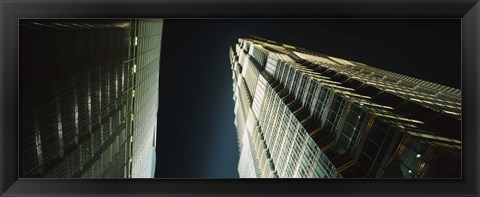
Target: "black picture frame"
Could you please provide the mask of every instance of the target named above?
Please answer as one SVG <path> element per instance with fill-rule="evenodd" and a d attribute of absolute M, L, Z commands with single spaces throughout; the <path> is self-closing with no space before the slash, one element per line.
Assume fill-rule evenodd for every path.
<path fill-rule="evenodd" d="M 47 0 L 40 1 L 18 0 L 0 0 L 0 7 L 0 61 L 0 110 L 0 196 L 193 196 L 197 195 L 210 196 L 473 196 L 479 196 L 479 143 L 479 105 L 480 29 L 480 4 L 478 0 L 425 0 L 421 1 L 407 0 L 360 0 L 356 1 L 348 0 L 327 1 L 313 0 L 296 1 L 264 0 L 255 1 L 215 0 L 139 1 Z M 337 179 L 215 179 L 107 179 L 103 180 L 81 179 L 19 179 L 17 174 L 18 158 L 17 150 L 18 124 L 18 22 L 19 18 L 462 18 L 462 115 L 463 145 L 462 179 Z"/>

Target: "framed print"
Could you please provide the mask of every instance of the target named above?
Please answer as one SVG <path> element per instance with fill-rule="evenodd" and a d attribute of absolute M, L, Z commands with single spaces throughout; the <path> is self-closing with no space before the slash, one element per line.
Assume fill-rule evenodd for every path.
<path fill-rule="evenodd" d="M 0 3 L 2 53 L 0 188 L 1 196 L 95 196 L 194 195 L 245 196 L 307 195 L 319 196 L 478 196 L 478 123 L 479 1 L 430 1 L 422 2 L 400 1 L 315 1 L 301 2 L 285 1 L 235 2 L 231 1 L 179 2 L 151 1 L 141 2 L 119 1 L 92 2 L 64 1 L 7 1 Z"/>

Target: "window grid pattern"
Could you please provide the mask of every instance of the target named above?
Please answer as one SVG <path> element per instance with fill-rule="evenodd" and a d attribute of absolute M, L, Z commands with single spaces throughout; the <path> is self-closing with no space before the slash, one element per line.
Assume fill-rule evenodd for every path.
<path fill-rule="evenodd" d="M 127 22 L 115 24 L 99 24 L 93 25 L 83 24 L 77 28 L 74 23 L 60 22 L 69 30 L 61 33 L 57 33 L 59 38 L 71 36 L 78 47 L 55 45 L 65 51 L 65 56 L 72 59 L 93 58 L 95 53 L 103 54 L 108 61 L 97 62 L 93 65 L 83 66 L 87 68 L 72 75 L 63 77 L 50 84 L 40 87 L 41 93 L 29 93 L 37 97 L 28 103 L 22 103 L 20 134 L 20 160 L 19 173 L 20 177 L 88 178 L 129 178 L 132 173 L 132 144 L 130 143 L 132 134 L 132 114 L 135 114 L 134 107 L 135 76 L 132 72 L 134 68 L 139 69 L 136 80 L 145 81 L 144 86 L 158 90 L 154 80 L 158 81 L 158 74 L 152 78 L 142 72 L 154 73 L 159 71 L 146 63 L 137 63 L 134 57 L 134 47 L 140 47 L 146 50 L 159 45 L 159 36 L 146 40 L 133 46 L 136 20 L 124 20 Z M 156 94 L 147 93 L 150 89 L 136 89 L 139 99 L 150 104 L 157 104 L 157 100 L 147 98 Z M 138 58 L 144 61 L 153 60 L 150 53 L 146 57 Z M 102 51 L 115 53 L 115 56 L 110 56 Z M 158 48 L 150 52 L 161 54 Z"/>
<path fill-rule="evenodd" d="M 135 101 L 134 117 L 132 142 L 133 144 L 133 168 L 132 177 L 141 178 L 148 178 L 153 176 L 151 169 L 154 169 L 153 162 L 155 151 L 155 137 L 156 130 L 158 103 L 158 99 L 160 51 L 162 31 L 162 24 L 161 20 L 155 20 L 141 20 L 137 22 L 136 37 L 138 41 L 138 46 L 136 49 L 136 55 L 135 59 L 136 67 L 133 72 L 135 80 L 134 94 L 131 95 Z"/>
<path fill-rule="evenodd" d="M 263 78 L 269 85 L 256 86 L 252 109 L 258 121 L 258 132 L 262 138 L 271 157 L 275 173 L 280 177 L 433 177 L 460 177 L 460 143 L 455 133 L 445 131 L 440 128 L 432 128 L 432 123 L 424 120 L 434 114 L 440 112 L 443 118 L 459 118 L 456 113 L 461 111 L 459 90 L 420 80 L 367 66 L 363 64 L 318 54 L 293 47 L 281 46 L 272 41 L 263 41 L 252 39 L 239 39 L 239 43 L 236 47 L 236 53 L 231 50 L 232 56 L 249 54 L 253 55 L 255 51 L 261 51 L 264 55 L 254 61 L 232 59 L 232 65 L 248 66 L 258 74 L 253 77 L 260 85 Z M 446 170 L 439 161 L 447 162 L 454 170 Z M 242 101 L 242 97 L 234 96 L 235 102 Z M 283 55 L 289 58 L 279 58 L 279 51 Z M 237 128 L 243 123 L 236 121 Z M 406 111 L 410 113 L 421 115 L 409 115 Z M 252 73 L 243 76 L 250 77 Z M 424 99 L 419 102 L 414 99 Z M 261 99 L 256 96 L 261 94 Z M 239 75 L 233 71 L 235 76 Z"/>

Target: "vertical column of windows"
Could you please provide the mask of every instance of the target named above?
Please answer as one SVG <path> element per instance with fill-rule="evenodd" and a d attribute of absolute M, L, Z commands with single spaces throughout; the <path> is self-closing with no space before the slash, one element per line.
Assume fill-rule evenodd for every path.
<path fill-rule="evenodd" d="M 74 110 L 73 116 L 75 127 L 75 135 L 74 139 L 76 145 L 77 144 L 79 143 L 79 137 L 80 133 L 79 128 L 79 117 L 78 100 L 78 96 L 79 98 L 77 87 L 75 80 L 75 77 L 72 77 L 72 82 L 74 86 L 74 96 L 73 94 L 74 102 L 74 107 L 73 112 Z"/>
<path fill-rule="evenodd" d="M 64 147 L 63 134 L 62 119 L 60 105 L 60 100 L 57 94 L 55 104 L 56 102 L 56 126 L 58 137 L 59 150 L 58 154 L 61 159 L 64 155 Z M 58 91 L 58 89 L 56 90 Z M 58 94 L 58 92 L 56 93 Z"/>
<path fill-rule="evenodd" d="M 43 154 L 42 146 L 42 142 L 40 128 L 38 120 L 36 113 L 34 115 L 34 121 L 35 139 L 35 148 L 37 156 L 38 164 L 38 166 L 42 166 L 44 161 Z"/>

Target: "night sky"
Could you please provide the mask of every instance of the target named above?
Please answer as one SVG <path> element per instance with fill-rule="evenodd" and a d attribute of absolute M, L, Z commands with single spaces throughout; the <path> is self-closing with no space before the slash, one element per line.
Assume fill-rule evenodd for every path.
<path fill-rule="evenodd" d="M 253 35 L 308 49 L 309 50 L 344 59 L 357 61 L 365 64 L 460 89 L 461 77 L 461 43 L 460 20 L 435 19 L 431 20 L 366 20 L 362 19 L 338 20 L 316 20 L 312 19 L 282 20 L 176 19 L 165 19 L 164 23 L 160 69 L 160 85 L 157 144 L 156 178 L 237 178 L 238 148 L 234 123 L 232 79 L 228 52 L 230 46 L 234 46 L 238 38 Z"/>

